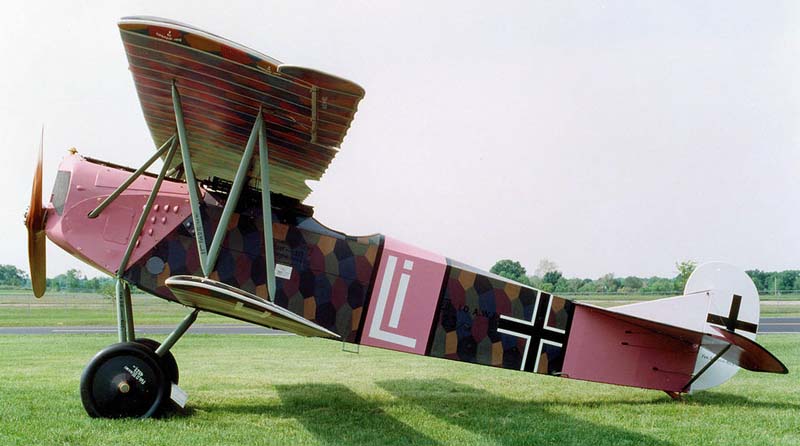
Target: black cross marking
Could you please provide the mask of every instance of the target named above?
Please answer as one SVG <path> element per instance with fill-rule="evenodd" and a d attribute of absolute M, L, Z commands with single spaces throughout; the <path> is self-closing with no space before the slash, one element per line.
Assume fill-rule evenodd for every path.
<path fill-rule="evenodd" d="M 520 370 L 532 372 L 538 372 L 539 361 L 543 344 L 547 344 L 562 347 L 567 338 L 565 330 L 547 326 L 547 321 L 552 300 L 552 296 L 547 293 L 539 292 L 533 315 L 530 321 L 523 320 L 501 315 L 498 324 L 498 332 L 526 339 L 526 343 Z M 531 345 L 535 346 L 531 355 Z"/>
<path fill-rule="evenodd" d="M 739 320 L 738 317 L 740 309 L 742 297 L 739 295 L 734 295 L 728 317 L 713 314 L 709 314 L 707 318 L 708 323 L 722 326 L 731 331 L 740 330 L 756 334 L 757 330 L 757 325 L 749 322 Z"/>

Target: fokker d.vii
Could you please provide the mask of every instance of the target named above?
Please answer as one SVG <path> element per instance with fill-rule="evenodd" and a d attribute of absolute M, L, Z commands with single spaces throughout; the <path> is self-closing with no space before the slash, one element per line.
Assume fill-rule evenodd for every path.
<path fill-rule="evenodd" d="M 576 302 L 525 286 L 379 234 L 354 237 L 323 226 L 313 216 L 313 209 L 302 203 L 310 191 L 305 181 L 320 179 L 343 140 L 365 91 L 355 83 L 312 69 L 283 64 L 263 54 L 185 24 L 151 17 L 128 17 L 118 24 L 147 126 L 157 149 L 140 168 L 131 169 L 72 153 L 60 164 L 49 203 L 43 207 L 41 147 L 27 218 L 32 285 L 37 298 L 45 292 L 45 235 L 59 247 L 117 279 L 117 310 L 119 342 L 99 352 L 84 369 L 80 385 L 83 406 L 92 417 L 150 417 L 182 399 L 177 364 L 170 350 L 203 310 L 299 334 L 417 354 L 574 379 L 661 390 L 673 397 L 722 384 L 740 369 L 787 374 L 787 367 L 755 341 L 759 314 L 758 293 L 746 273 L 722 263 L 704 264 L 693 273 L 682 296 L 607 309 Z M 162 343 L 136 338 L 129 285 L 186 306 L 191 312 Z M 164 165 L 156 176 L 145 171 L 159 158 Z"/>

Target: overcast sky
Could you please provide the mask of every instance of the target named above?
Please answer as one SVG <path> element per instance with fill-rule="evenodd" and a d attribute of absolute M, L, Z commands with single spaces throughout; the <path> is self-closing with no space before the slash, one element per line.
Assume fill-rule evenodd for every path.
<path fill-rule="evenodd" d="M 6 155 L 0 166 L 0 184 L 6 192 L 0 216 L 0 261 L 28 269 L 23 214 L 27 204 L 40 126 L 45 125 L 45 200 L 49 195 L 59 161 L 73 145 L 81 154 L 138 167 L 154 150 L 134 90 L 115 21 L 121 16 L 149 14 L 179 20 L 234 40 L 289 63 L 320 69 L 358 82 L 367 92 L 340 153 L 306 202 L 316 207 L 316 217 L 327 225 L 355 235 L 379 232 L 487 270 L 499 258 L 517 259 L 532 272 L 541 258 L 553 259 L 567 276 L 596 277 L 611 271 L 619 276 L 674 275 L 676 260 L 724 260 L 746 268 L 773 270 L 799 268 L 800 168 L 800 19 L 798 2 L 552 2 L 340 2 L 258 2 L 16 2 L 6 5 L 0 43 L 0 146 Z M 97 274 L 50 243 L 47 274 L 54 275 L 76 266 L 91 275 Z"/>

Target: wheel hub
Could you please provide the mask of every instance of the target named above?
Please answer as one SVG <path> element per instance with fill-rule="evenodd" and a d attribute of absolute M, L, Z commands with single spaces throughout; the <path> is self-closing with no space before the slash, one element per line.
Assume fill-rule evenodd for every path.
<path fill-rule="evenodd" d="M 161 366 L 160 361 L 153 351 L 140 344 L 131 342 L 115 344 L 99 352 L 86 367 L 81 378 L 81 395 L 84 408 L 91 417 L 117 418 L 146 418 L 154 415 L 162 404 L 169 396 L 170 381 Z"/>

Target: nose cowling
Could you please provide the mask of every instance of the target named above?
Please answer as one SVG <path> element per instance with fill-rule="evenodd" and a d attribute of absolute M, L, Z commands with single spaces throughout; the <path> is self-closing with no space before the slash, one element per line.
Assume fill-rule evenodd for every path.
<path fill-rule="evenodd" d="M 45 225 L 46 237 L 70 254 L 110 275 L 115 275 L 126 250 L 133 239 L 133 250 L 127 266 L 134 264 L 179 226 L 191 214 L 185 182 L 167 179 L 163 182 L 142 231 L 138 234 L 132 234 L 155 182 L 155 177 L 147 174 L 138 177 L 106 207 L 94 217 L 89 217 L 96 207 L 129 178 L 133 170 L 96 160 L 85 158 L 72 152 L 62 162 L 58 170 Z"/>

